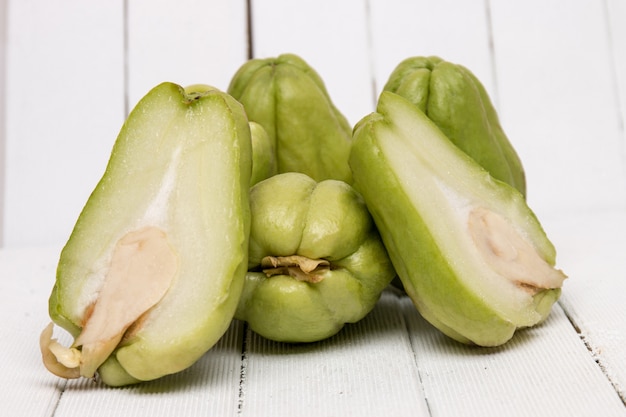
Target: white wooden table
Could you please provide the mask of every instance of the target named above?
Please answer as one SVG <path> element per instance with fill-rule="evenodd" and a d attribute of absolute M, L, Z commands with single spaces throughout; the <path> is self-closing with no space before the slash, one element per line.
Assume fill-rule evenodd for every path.
<path fill-rule="evenodd" d="M 296 416 L 626 416 L 626 4 L 625 0 L 431 1 L 370 0 L 262 1 L 161 1 L 0 0 L 0 320 L 0 415 L 5 416 Z M 40 362 L 38 335 L 48 322 L 47 305 L 59 252 L 91 190 L 103 172 L 111 146 L 128 111 L 151 87 L 166 79 L 184 85 L 201 82 L 225 89 L 234 71 L 250 56 L 269 57 L 285 52 L 298 53 L 320 72 L 336 104 L 353 124 L 374 108 L 376 98 L 393 67 L 403 58 L 416 55 L 437 55 L 470 68 L 484 83 L 499 109 L 502 123 L 526 167 L 530 202 L 558 250 L 558 265 L 570 276 L 546 324 L 519 333 L 505 346 L 490 349 L 465 347 L 447 339 L 422 320 L 406 297 L 388 290 L 368 317 L 325 342 L 295 346 L 268 342 L 235 321 L 221 342 L 186 372 L 137 386 L 113 390 L 88 380 L 65 382 L 48 373 Z"/>

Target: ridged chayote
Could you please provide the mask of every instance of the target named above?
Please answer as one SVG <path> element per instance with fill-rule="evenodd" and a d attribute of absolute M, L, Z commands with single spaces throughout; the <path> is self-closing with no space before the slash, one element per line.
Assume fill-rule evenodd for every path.
<path fill-rule="evenodd" d="M 259 123 L 267 132 L 275 148 L 278 173 L 291 172 L 302 172 L 317 181 L 333 179 L 351 183 L 351 172 L 348 165 L 352 128 L 343 115 L 334 105 L 320 76 L 310 65 L 297 55 L 291 54 L 284 54 L 275 58 L 253 59 L 243 64 L 233 77 L 227 90 L 231 95 L 242 103 L 250 120 Z"/>
<path fill-rule="evenodd" d="M 424 57 L 419 56 L 408 58 L 399 63 L 389 77 L 384 89 L 401 95 L 415 105 L 430 118 L 449 139 L 474 159 L 494 177 L 516 188 L 524 195 L 526 194 L 526 183 L 524 170 L 520 159 L 501 126 L 497 113 L 485 88 L 475 75 L 466 67 L 446 61 L 436 56 Z"/>

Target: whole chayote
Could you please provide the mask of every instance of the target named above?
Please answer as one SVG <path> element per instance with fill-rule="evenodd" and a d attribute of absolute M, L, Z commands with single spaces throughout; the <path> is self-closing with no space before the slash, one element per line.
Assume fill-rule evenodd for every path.
<path fill-rule="evenodd" d="M 250 189 L 251 220 L 248 271 L 241 299 L 235 317 L 247 321 L 251 329 L 268 339 L 289 342 L 313 342 L 335 335 L 345 324 L 359 321 L 373 308 L 384 288 L 389 284 L 395 273 L 383 244 L 362 198 L 350 185 L 338 180 L 325 180 L 318 183 L 303 173 L 283 173 L 262 181 Z"/>
<path fill-rule="evenodd" d="M 393 71 L 384 87 L 385 91 L 393 92 L 407 99 L 427 115 L 452 142 L 475 160 L 494 177 L 509 184 L 525 195 L 526 191 L 525 173 L 519 157 L 503 130 L 495 109 L 483 85 L 471 71 L 463 66 L 446 61 L 436 56 L 424 57 L 409 57 L 399 63 Z"/>
<path fill-rule="evenodd" d="M 233 97 L 243 104 L 249 119 L 260 124 L 268 134 L 276 153 L 277 173 L 301 172 L 316 180 L 335 179 L 350 183 L 351 177 L 348 161 L 351 143 L 352 126 L 334 105 L 321 78 L 313 68 L 299 56 L 292 54 L 284 54 L 274 58 L 249 60 L 239 68 L 233 77 L 227 90 Z"/>

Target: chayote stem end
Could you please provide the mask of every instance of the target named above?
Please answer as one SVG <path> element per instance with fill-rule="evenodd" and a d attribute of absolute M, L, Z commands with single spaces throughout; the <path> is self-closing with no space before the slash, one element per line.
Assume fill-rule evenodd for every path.
<path fill-rule="evenodd" d="M 264 273 L 269 277 L 276 275 L 288 275 L 299 281 L 314 283 L 318 283 L 324 279 L 323 272 L 330 269 L 330 264 L 327 260 L 321 259 L 312 259 L 298 255 L 292 255 L 290 256 L 267 256 L 262 259 L 261 266 Z"/>

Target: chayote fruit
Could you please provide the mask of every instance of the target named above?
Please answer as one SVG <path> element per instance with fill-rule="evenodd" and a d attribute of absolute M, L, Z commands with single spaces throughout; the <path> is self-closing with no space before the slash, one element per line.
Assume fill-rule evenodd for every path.
<path fill-rule="evenodd" d="M 365 117 L 355 125 L 354 141 L 350 160 L 356 189 L 361 192 L 373 217 L 403 286 L 422 315 L 445 334 L 461 342 L 487 346 L 500 345 L 509 340 L 517 328 L 535 325 L 546 318 L 553 304 L 559 297 L 565 275 L 555 267 L 555 250 L 535 216 L 518 190 L 494 178 L 470 157 L 455 146 L 419 108 L 395 93 L 382 92 L 375 112 Z"/>
<path fill-rule="evenodd" d="M 321 78 L 302 58 L 292 54 L 284 54 L 274 58 L 248 60 L 234 75 L 226 91 L 243 104 L 249 119 L 263 126 L 275 147 L 278 173 L 291 172 L 302 172 L 317 181 L 336 179 L 351 183 L 351 172 L 348 165 L 348 159 L 351 143 L 352 126 L 333 104 Z"/>
<path fill-rule="evenodd" d="M 47 326 L 40 339 L 45 366 L 53 373 L 64 378 L 93 377 L 97 372 L 104 383 L 116 386 L 154 379 L 189 367 L 219 340 L 232 321 L 242 289 L 246 271 L 250 221 L 249 206 L 249 186 L 251 167 L 251 143 L 249 126 L 243 107 L 228 94 L 214 90 L 187 92 L 173 83 L 162 83 L 150 91 L 137 105 L 124 124 L 116 141 L 105 173 L 86 203 L 60 256 L 55 284 L 49 299 L 49 312 L 53 322 L 67 330 L 75 338 L 72 347 L 64 347 L 52 338 L 53 325 Z"/>
<path fill-rule="evenodd" d="M 265 130 L 260 124 L 250 121 L 249 124 L 252 146 L 252 170 L 250 184 L 251 186 L 262 180 L 274 175 L 277 173 L 276 155 L 275 154 L 274 143 Z M 217 88 L 206 84 L 195 84 L 185 87 L 185 93 L 190 97 L 199 97 L 211 91 L 220 91 Z"/>
<path fill-rule="evenodd" d="M 251 135 L 253 160 L 250 187 L 261 181 L 277 174 L 277 168 L 275 151 L 273 143 L 266 131 L 261 125 L 255 122 L 249 122 Z"/>
<path fill-rule="evenodd" d="M 392 72 L 383 90 L 396 93 L 406 98 L 428 116 L 453 143 L 474 159 L 495 178 L 505 182 L 514 187 L 524 195 L 526 194 L 526 183 L 524 170 L 520 159 L 501 126 L 497 113 L 484 87 L 474 74 L 463 66 L 451 63 L 435 56 L 428 57 L 413 57 L 405 59 Z"/>
<path fill-rule="evenodd" d="M 383 290 L 396 275 L 377 231 L 362 198 L 350 185 L 338 180 L 325 180 L 318 183 L 303 173 L 282 173 L 263 181 L 252 187 L 250 194 L 251 214 L 252 218 L 249 251 L 249 270 L 235 317 L 247 321 L 252 330 L 271 340 L 290 342 L 313 342 L 332 336 L 342 329 L 345 323 L 354 323 L 364 317 L 374 306 Z"/>

